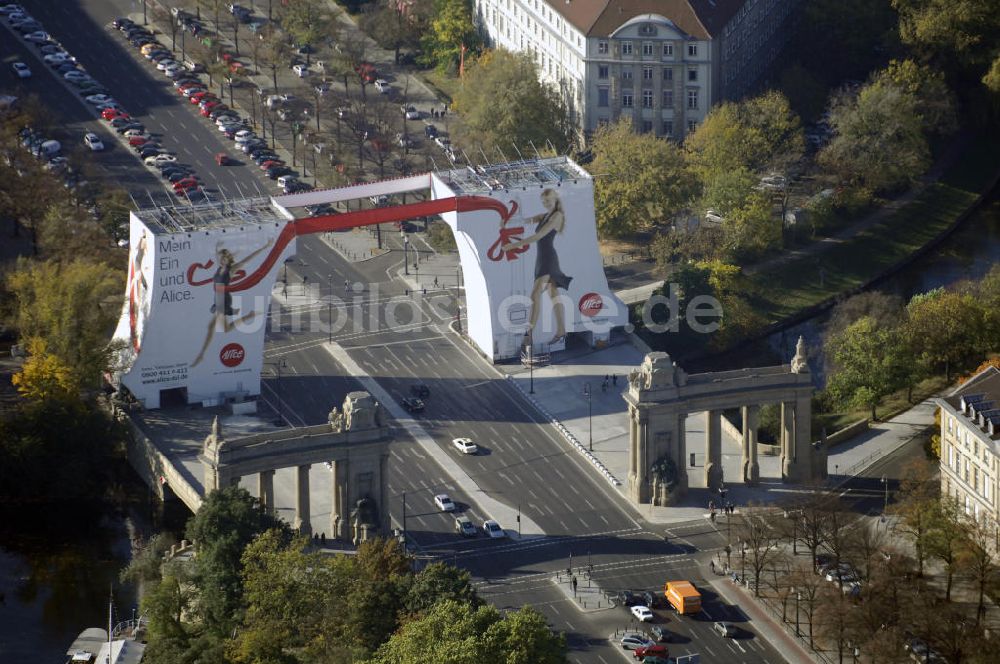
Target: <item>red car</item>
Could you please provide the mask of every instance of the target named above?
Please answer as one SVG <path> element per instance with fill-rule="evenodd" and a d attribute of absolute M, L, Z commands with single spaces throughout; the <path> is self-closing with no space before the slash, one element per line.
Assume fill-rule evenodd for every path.
<path fill-rule="evenodd" d="M 189 98 L 192 104 L 196 104 L 200 103 L 203 99 L 207 98 L 212 99 L 217 99 L 219 98 L 208 90 L 202 90 L 202 91 L 191 94 Z"/>
<path fill-rule="evenodd" d="M 110 121 L 116 118 L 120 118 L 129 119 L 130 117 L 128 114 L 123 112 L 116 109 L 109 108 L 102 111 L 102 118 L 105 120 Z"/>
<path fill-rule="evenodd" d="M 213 101 L 202 105 L 202 109 L 200 113 L 203 117 L 209 117 L 214 109 L 223 109 L 228 108 L 219 101 Z"/>
<path fill-rule="evenodd" d="M 362 81 L 369 84 L 374 83 L 378 76 L 377 70 L 372 63 L 362 62 L 355 67 L 355 69 Z"/>
<path fill-rule="evenodd" d="M 178 94 L 184 95 L 189 91 L 198 91 L 206 89 L 204 85 L 200 83 L 186 83 L 178 88 Z"/>
<path fill-rule="evenodd" d="M 655 644 L 651 646 L 637 648 L 633 651 L 633 655 L 636 659 L 641 660 L 647 656 L 656 656 L 664 658 L 668 658 L 668 651 L 667 647 L 661 644 Z"/>
<path fill-rule="evenodd" d="M 128 139 L 129 146 L 135 147 L 143 145 L 150 140 L 148 137 L 142 136 L 133 136 Z"/>
<path fill-rule="evenodd" d="M 277 166 L 281 166 L 285 165 L 285 162 L 281 160 L 271 160 L 263 162 L 260 166 L 260 170 L 265 171 L 272 167 Z"/>

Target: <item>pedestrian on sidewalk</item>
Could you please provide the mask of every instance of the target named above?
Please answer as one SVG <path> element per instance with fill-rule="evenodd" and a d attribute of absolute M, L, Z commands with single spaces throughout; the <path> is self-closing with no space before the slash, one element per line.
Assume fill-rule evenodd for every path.
<path fill-rule="evenodd" d="M 436 289 L 439 285 L 439 282 L 437 277 L 435 277 L 434 280 L 433 284 Z"/>
<path fill-rule="evenodd" d="M 616 374 L 612 374 L 612 384 L 616 386 L 617 384 L 617 376 Z"/>
<path fill-rule="evenodd" d="M 713 574 L 715 573 L 715 564 L 713 560 L 710 560 L 710 569 Z"/>
<path fill-rule="evenodd" d="M 345 279 L 344 285 L 345 291 L 349 292 L 350 290 L 350 285 L 349 280 Z"/>

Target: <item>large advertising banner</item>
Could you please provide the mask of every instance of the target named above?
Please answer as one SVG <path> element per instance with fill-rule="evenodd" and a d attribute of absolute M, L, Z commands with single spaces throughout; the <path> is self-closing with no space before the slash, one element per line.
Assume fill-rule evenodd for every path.
<path fill-rule="evenodd" d="M 256 270 L 271 251 L 284 224 L 259 224 L 174 234 L 156 234 L 133 213 L 130 234 L 130 254 L 126 300 L 115 338 L 123 341 L 121 383 L 148 408 L 158 408 L 162 389 L 186 388 L 186 402 L 214 403 L 226 396 L 251 396 L 259 394 L 263 344 L 270 295 L 276 276 L 276 269 L 249 288 L 239 290 L 240 282 Z M 283 249 L 282 256 L 294 253 L 294 242 Z"/>
<path fill-rule="evenodd" d="M 566 334 L 583 333 L 593 345 L 607 340 L 613 327 L 627 324 L 627 307 L 609 290 L 597 241 L 592 182 L 587 177 L 547 185 L 475 194 L 495 200 L 495 208 L 442 214 L 455 233 L 464 275 L 468 314 L 468 333 L 483 353 L 494 360 L 519 356 L 529 345 L 536 354 L 565 349 Z M 447 183 L 434 179 L 434 198 L 456 195 Z"/>

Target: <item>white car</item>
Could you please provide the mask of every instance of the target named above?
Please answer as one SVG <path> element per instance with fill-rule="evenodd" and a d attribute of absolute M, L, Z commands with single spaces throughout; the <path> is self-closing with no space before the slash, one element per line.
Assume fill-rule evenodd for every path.
<path fill-rule="evenodd" d="M 8 4 L 0 7 L 0 14 L 8 15 L 18 13 L 23 13 L 24 11 L 23 7 L 17 4 Z"/>
<path fill-rule="evenodd" d="M 438 136 L 433 139 L 436 145 L 443 150 L 447 150 L 451 149 L 450 142 L 449 138 Z"/>
<path fill-rule="evenodd" d="M 73 70 L 69 71 L 64 74 L 64 79 L 69 80 L 78 79 L 76 80 L 86 79 L 90 78 L 89 74 L 83 71 L 78 69 Z"/>
<path fill-rule="evenodd" d="M 722 636 L 726 638 L 732 638 L 736 636 L 737 632 L 735 625 L 729 622 L 722 621 L 718 621 L 713 624 L 713 629 Z"/>
<path fill-rule="evenodd" d="M 258 136 L 252 131 L 247 129 L 243 129 L 235 133 L 234 138 L 237 143 L 245 142 L 253 139 Z"/>
<path fill-rule="evenodd" d="M 453 440 L 453 444 L 458 450 L 464 454 L 476 454 L 478 450 L 478 446 L 469 438 L 457 438 Z"/>
<path fill-rule="evenodd" d="M 721 223 L 725 220 L 722 214 L 714 210 L 709 209 L 705 213 L 705 220 L 712 223 Z"/>
<path fill-rule="evenodd" d="M 447 512 L 451 512 L 455 511 L 455 505 L 451 498 L 446 494 L 439 494 L 434 497 L 434 504 L 442 511 Z"/>
<path fill-rule="evenodd" d="M 155 165 L 168 162 L 176 162 L 177 160 L 176 156 L 171 155 L 167 154 L 158 154 L 146 158 L 143 162 L 147 165 Z"/>
<path fill-rule="evenodd" d="M 308 76 L 309 72 L 308 68 L 303 64 L 297 64 L 292 67 L 293 72 L 300 78 L 304 78 Z"/>
<path fill-rule="evenodd" d="M 374 83 L 374 87 L 382 94 L 388 93 L 389 89 L 389 84 L 386 80 L 382 79 L 377 79 Z"/>
<path fill-rule="evenodd" d="M 25 41 L 40 43 L 48 42 L 52 38 L 49 34 L 43 31 L 37 31 L 28 34 L 24 36 Z"/>
<path fill-rule="evenodd" d="M 411 106 L 405 112 L 405 118 L 408 120 L 420 120 L 421 116 L 420 112 Z"/>
<path fill-rule="evenodd" d="M 14 62 L 11 66 L 15 74 L 20 78 L 29 78 L 33 75 L 30 69 L 24 62 Z"/>
<path fill-rule="evenodd" d="M 47 64 L 54 66 L 66 62 L 72 62 L 71 56 L 64 52 L 54 53 L 43 56 L 43 61 Z"/>
<path fill-rule="evenodd" d="M 652 622 L 654 619 L 654 615 L 648 606 L 640 605 L 636 605 L 631 607 L 631 612 L 634 617 L 641 622 Z"/>
<path fill-rule="evenodd" d="M 293 183 L 298 181 L 297 176 L 293 175 L 283 175 L 278 178 L 277 181 L 278 186 L 285 188 Z"/>
<path fill-rule="evenodd" d="M 97 94 L 93 95 L 90 95 L 84 98 L 87 102 L 94 105 L 105 104 L 113 101 L 113 98 L 108 95 L 104 94 Z"/>
<path fill-rule="evenodd" d="M 100 138 L 95 133 L 89 132 L 84 136 L 84 142 L 91 151 L 104 151 L 104 145 Z"/>
<path fill-rule="evenodd" d="M 635 633 L 629 633 L 624 635 L 620 641 L 620 644 L 623 649 L 630 650 L 634 650 L 641 647 L 648 648 L 656 643 L 643 634 Z"/>
<path fill-rule="evenodd" d="M 490 519 L 483 522 L 483 529 L 490 538 L 502 538 L 506 537 L 505 531 L 502 528 L 495 520 Z"/>

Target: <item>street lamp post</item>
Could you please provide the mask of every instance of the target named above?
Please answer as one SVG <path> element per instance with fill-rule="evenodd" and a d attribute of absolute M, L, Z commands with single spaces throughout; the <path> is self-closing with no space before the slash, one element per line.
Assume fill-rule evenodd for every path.
<path fill-rule="evenodd" d="M 533 329 L 529 327 L 528 336 L 529 368 L 529 394 L 534 394 L 533 375 Z"/>
<path fill-rule="evenodd" d="M 884 499 L 883 518 L 883 522 L 887 513 L 888 493 L 888 483 L 887 478 L 884 474 L 881 478 L 881 482 L 884 488 Z"/>
<path fill-rule="evenodd" d="M 801 636 L 799 625 L 799 608 L 801 597 L 801 592 L 796 592 L 796 615 L 795 628 L 796 636 L 799 637 Z"/>
<path fill-rule="evenodd" d="M 461 327 L 460 310 L 460 265 L 456 265 L 456 314 L 455 318 L 457 331 L 460 335 L 462 331 Z"/>
<path fill-rule="evenodd" d="M 333 275 L 331 272 L 328 276 L 329 286 L 328 316 L 328 343 L 332 344 L 332 316 L 333 292 Z"/>
<path fill-rule="evenodd" d="M 746 549 L 746 544 L 744 541 L 741 545 L 741 577 L 745 577 L 745 571 Z"/>
<path fill-rule="evenodd" d="M 405 490 L 402 494 L 402 534 L 405 544 L 406 528 L 407 509 L 406 504 L 406 494 Z"/>
<path fill-rule="evenodd" d="M 588 404 L 588 423 L 589 445 L 589 451 L 593 452 L 592 423 L 592 394 L 590 382 L 585 383 L 583 394 L 587 400 Z"/>
<path fill-rule="evenodd" d="M 519 540 L 521 537 L 521 521 L 520 506 L 518 503 L 517 510 L 517 515 L 516 519 L 518 530 L 518 534 Z"/>
<path fill-rule="evenodd" d="M 408 236 L 404 231 L 403 235 L 404 257 L 404 274 L 408 276 L 409 275 L 408 254 L 408 245 L 409 243 Z"/>

